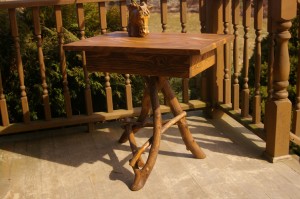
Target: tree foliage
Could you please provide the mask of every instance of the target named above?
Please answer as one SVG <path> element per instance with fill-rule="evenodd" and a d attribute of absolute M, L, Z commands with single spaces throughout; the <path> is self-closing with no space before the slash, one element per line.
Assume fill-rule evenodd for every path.
<path fill-rule="evenodd" d="M 36 41 L 32 19 L 32 9 L 17 9 L 17 18 L 20 37 L 21 54 L 24 71 L 26 91 L 30 110 L 30 116 L 32 120 L 44 119 L 43 103 L 42 100 L 43 89 L 40 75 L 40 71 Z M 50 104 L 53 117 L 65 116 L 63 89 L 57 34 L 55 27 L 55 18 L 53 7 L 45 7 L 40 10 L 40 16 L 42 31 L 44 61 L 46 68 L 46 81 L 48 85 L 48 93 L 50 97 Z M 22 121 L 22 109 L 20 99 L 20 84 L 15 56 L 15 49 L 13 39 L 10 34 L 8 14 L 6 10 L 0 10 L 0 21 L 1 25 L 0 34 L 1 39 L 0 42 L 0 63 L 4 93 L 8 104 L 9 116 L 11 122 L 18 122 Z M 85 109 L 84 89 L 86 85 L 82 68 L 82 58 L 80 53 L 70 52 L 66 52 L 68 80 L 68 85 L 71 97 L 73 114 L 85 114 Z M 104 73 L 93 73 L 89 75 L 92 94 L 93 107 L 95 111 L 106 111 L 105 78 Z M 78 28 L 76 14 L 76 9 L 75 5 L 62 6 L 64 34 L 64 41 L 67 43 L 78 40 L 81 36 Z M 86 25 L 84 34 L 88 37 L 96 35 L 100 33 L 100 29 L 99 18 L 96 4 L 84 4 Z M 115 109 L 126 107 L 124 87 L 125 83 L 125 78 L 123 75 L 111 74 L 110 78 L 110 82 L 113 92 L 113 100 Z M 120 30 L 120 14 L 115 5 L 108 12 L 108 31 Z M 139 76 L 130 76 L 133 86 L 133 103 L 136 105 L 140 103 L 142 81 Z"/>

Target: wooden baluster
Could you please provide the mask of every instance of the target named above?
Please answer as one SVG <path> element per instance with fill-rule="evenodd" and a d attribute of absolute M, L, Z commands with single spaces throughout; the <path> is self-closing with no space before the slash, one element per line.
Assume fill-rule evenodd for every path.
<path fill-rule="evenodd" d="M 28 102 L 24 80 L 24 73 L 22 61 L 21 54 L 20 50 L 19 35 L 16 17 L 16 9 L 12 8 L 14 9 L 9 9 L 9 15 L 11 28 L 11 32 L 13 37 L 16 53 L 16 63 L 19 77 L 21 94 L 21 102 L 22 106 L 23 118 L 24 122 L 26 123 L 30 122 L 30 118 Z"/>
<path fill-rule="evenodd" d="M 199 11 L 200 27 L 200 31 L 201 33 L 205 33 L 206 31 L 206 21 L 207 23 L 206 16 L 206 0 L 199 0 Z M 208 77 L 207 71 L 203 71 L 201 74 L 201 89 L 200 93 L 201 97 L 201 100 L 206 101 L 208 101 L 208 86 L 207 82 L 208 80 L 207 75 Z"/>
<path fill-rule="evenodd" d="M 216 49 L 216 63 L 214 67 L 209 68 L 206 72 L 208 79 L 208 84 L 207 82 L 208 87 L 209 101 L 211 105 L 211 116 L 216 118 L 220 116 L 216 110 L 215 107 L 218 103 L 223 102 L 223 94 L 224 88 L 223 90 L 224 70 L 224 48 L 225 47 L 221 46 Z M 207 33 L 211 33 L 220 34 L 224 33 L 223 18 L 223 0 L 216 0 L 212 1 L 206 1 L 206 6 L 207 10 L 206 15 L 207 22 L 206 23 L 206 27 Z"/>
<path fill-rule="evenodd" d="M 268 64 L 268 100 L 271 100 L 272 96 L 273 73 L 274 57 L 275 36 L 274 31 L 274 24 L 272 18 L 272 1 L 268 1 L 268 35 L 269 33 L 268 37 L 269 41 L 268 40 L 269 45 Z"/>
<path fill-rule="evenodd" d="M 297 98 L 296 99 L 295 111 L 294 112 L 293 121 L 292 132 L 298 136 L 300 137 L 300 48 L 298 51 L 298 58 L 297 75 L 296 93 Z M 300 25 L 298 25 L 298 39 L 300 39 Z M 300 13 L 298 13 L 298 21 L 300 21 Z M 300 9 L 299 3 L 298 5 L 298 9 Z"/>
<path fill-rule="evenodd" d="M 180 0 L 180 18 L 182 30 L 181 31 L 182 33 L 186 33 L 187 32 L 186 28 L 187 18 L 186 14 L 187 16 L 187 4 L 186 0 Z"/>
<path fill-rule="evenodd" d="M 127 8 L 126 1 L 121 1 L 120 4 L 121 20 L 122 31 L 127 31 L 127 23 L 128 25 L 127 18 Z"/>
<path fill-rule="evenodd" d="M 99 17 L 101 30 L 101 34 L 105 34 L 107 30 L 107 24 L 106 15 L 106 11 L 105 2 L 100 2 L 98 3 L 99 13 Z"/>
<path fill-rule="evenodd" d="M 239 46 L 238 37 L 239 37 L 238 33 L 238 29 L 240 17 L 240 0 L 232 0 L 232 20 L 234 32 L 235 40 L 234 38 L 233 49 L 233 61 L 234 73 L 233 75 L 234 77 L 232 89 L 232 109 L 235 110 L 239 110 L 239 87 L 240 89 L 239 82 Z"/>
<path fill-rule="evenodd" d="M 85 51 L 82 51 L 82 63 L 84 75 L 85 87 L 85 97 L 86 109 L 87 115 L 91 115 L 93 112 L 92 100 L 91 93 L 89 76 L 86 65 L 86 60 Z M 78 4 L 76 4 L 77 12 L 77 16 L 78 26 L 80 30 L 80 35 L 81 35 L 80 39 L 83 40 L 85 39 L 85 27 L 84 12 L 84 8 L 82 3 Z"/>
<path fill-rule="evenodd" d="M 113 112 L 113 105 L 112 94 L 112 90 L 110 84 L 110 77 L 109 73 L 105 73 L 105 86 L 106 92 L 107 108 L 107 112 L 109 113 Z"/>
<path fill-rule="evenodd" d="M 0 108 L 2 121 L 2 125 L 4 126 L 8 126 L 10 124 L 9 121 L 8 113 L 7 109 L 7 105 L 5 97 L 4 92 L 2 81 L 2 77 L 1 70 L 0 71 Z"/>
<path fill-rule="evenodd" d="M 127 110 L 131 110 L 133 109 L 132 98 L 132 92 L 131 85 L 130 76 L 129 74 L 125 74 L 126 81 L 125 82 L 126 94 Z"/>
<path fill-rule="evenodd" d="M 249 115 L 249 90 L 248 81 L 249 61 L 249 53 L 248 55 L 249 49 L 249 34 L 251 14 L 251 0 L 244 0 L 243 3 L 243 16 L 244 36 L 244 45 L 243 64 L 243 80 L 242 99 L 241 116 L 244 117 L 248 117 Z"/>
<path fill-rule="evenodd" d="M 40 12 L 39 7 L 33 7 L 33 12 L 34 30 L 37 42 L 38 55 L 39 61 L 41 78 L 42 82 L 43 94 L 42 96 L 44 109 L 45 119 L 46 120 L 50 120 L 51 118 L 51 112 L 49 100 L 48 90 L 48 86 L 46 80 L 46 75 L 45 70 L 46 72 L 44 61 L 44 57 L 42 47 L 41 27 L 40 26 Z"/>
<path fill-rule="evenodd" d="M 182 81 L 182 97 L 183 103 L 188 103 L 189 101 L 189 78 L 183 78 Z"/>
<path fill-rule="evenodd" d="M 66 62 L 65 51 L 63 50 L 64 40 L 63 26 L 62 21 L 62 17 L 61 6 L 57 5 L 54 6 L 55 11 L 56 23 L 56 28 L 58 36 L 59 49 L 60 61 L 61 69 L 63 84 L 63 88 L 65 103 L 65 108 L 66 114 L 68 118 L 72 117 L 71 99 L 70 97 L 68 85 L 67 75 Z"/>
<path fill-rule="evenodd" d="M 199 13 L 200 27 L 200 31 L 201 33 L 205 33 L 206 31 L 206 0 L 199 0 Z"/>
<path fill-rule="evenodd" d="M 261 61 L 261 43 L 262 39 L 261 34 L 262 30 L 263 12 L 263 0 L 255 0 L 254 5 L 254 27 L 256 32 L 255 49 L 255 94 L 253 102 L 253 115 L 252 113 L 253 118 L 252 123 L 257 124 L 261 122 L 261 100 L 260 89 Z"/>
<path fill-rule="evenodd" d="M 273 72 L 274 58 L 275 36 L 274 31 L 275 33 L 275 27 L 272 18 L 272 1 L 268 1 L 268 23 L 267 25 L 268 35 L 268 76 L 267 81 L 268 79 L 268 92 L 267 103 L 272 100 L 273 84 Z M 266 132 L 269 125 L 268 122 L 268 116 L 266 116 L 264 119 L 264 128 L 265 132 Z M 267 106 L 265 106 L 265 115 L 267 115 L 267 110 Z"/>
<path fill-rule="evenodd" d="M 224 95 L 223 99 L 223 103 L 226 104 L 230 104 L 231 100 L 231 85 L 230 76 L 231 72 L 230 57 L 230 43 L 226 43 L 224 46 L 224 88 L 223 86 L 224 90 L 223 95 Z M 223 12 L 224 30 L 224 34 L 228 34 L 229 32 L 229 27 L 230 9 L 230 0 L 223 0 Z"/>
<path fill-rule="evenodd" d="M 162 28 L 162 32 L 165 32 L 167 28 L 167 0 L 161 0 L 161 20 Z"/>
<path fill-rule="evenodd" d="M 272 18 L 274 21 L 276 30 L 275 37 L 276 41 L 273 71 L 273 88 L 272 99 L 267 102 L 266 115 L 268 119 L 266 131 L 266 156 L 273 162 L 283 158 L 288 157 L 289 151 L 289 138 L 291 122 L 291 103 L 288 97 L 288 93 L 287 88 L 289 84 L 290 64 L 289 57 L 288 42 L 291 36 L 289 29 L 292 25 L 291 20 L 296 16 L 297 2 L 293 0 L 272 0 Z"/>

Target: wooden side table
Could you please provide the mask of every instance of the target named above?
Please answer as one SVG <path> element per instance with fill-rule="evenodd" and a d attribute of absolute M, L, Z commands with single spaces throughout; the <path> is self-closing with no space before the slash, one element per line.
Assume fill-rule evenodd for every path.
<path fill-rule="evenodd" d="M 125 130 L 119 141 L 121 143 L 125 142 L 129 140 L 133 155 L 133 157 L 130 162 L 135 174 L 135 178 L 131 190 L 138 190 L 143 187 L 153 168 L 158 154 L 161 136 L 171 125 L 176 124 L 178 125 L 182 138 L 188 150 L 190 150 L 195 157 L 200 159 L 205 158 L 205 154 L 194 140 L 190 132 L 185 118 L 186 114 L 181 108 L 177 99 L 169 84 L 167 77 L 173 77 L 190 78 L 210 67 L 215 64 L 216 54 L 216 48 L 233 39 L 233 35 L 199 34 L 165 33 L 150 33 L 147 37 L 143 38 L 128 37 L 127 32 L 116 32 L 108 34 L 94 37 L 64 45 L 64 50 L 77 51 L 85 51 L 86 55 L 87 69 L 91 72 L 110 72 L 124 74 L 136 74 L 144 76 L 146 84 L 142 101 L 142 106 L 141 113 L 136 122 L 129 122 L 125 124 Z M 139 129 L 150 125 L 146 121 L 150 108 L 152 108 L 153 114 L 153 134 L 146 143 L 139 148 L 136 144 L 134 135 Z M 158 93 L 161 89 L 173 114 L 174 118 L 168 121 L 163 122 L 161 116 Z M 149 156 L 146 162 L 142 161 L 141 154 L 150 146 Z"/>

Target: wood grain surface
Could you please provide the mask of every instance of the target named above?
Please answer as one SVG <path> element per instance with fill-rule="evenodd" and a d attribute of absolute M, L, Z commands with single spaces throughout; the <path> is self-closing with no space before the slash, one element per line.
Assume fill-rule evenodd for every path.
<path fill-rule="evenodd" d="M 95 51 L 103 53 L 112 52 L 130 52 L 163 54 L 182 55 L 198 55 L 203 54 L 214 49 L 218 46 L 222 45 L 229 41 L 233 39 L 232 35 L 203 34 L 191 33 L 187 33 L 183 34 L 179 33 L 150 33 L 146 38 L 128 37 L 127 32 L 114 32 L 108 34 L 92 37 L 87 39 L 83 41 L 78 41 L 67 44 L 64 47 L 65 50 L 80 51 Z"/>
<path fill-rule="evenodd" d="M 114 72 L 118 73 L 161 76 L 180 77 L 189 78 L 201 72 L 211 66 L 215 63 L 215 49 L 219 46 L 233 39 L 233 35 L 201 34 L 164 33 L 150 33 L 146 38 L 128 37 L 127 32 L 115 32 L 108 34 L 94 37 L 64 45 L 64 50 L 77 51 L 86 51 L 87 61 L 87 67 L 89 71 Z"/>

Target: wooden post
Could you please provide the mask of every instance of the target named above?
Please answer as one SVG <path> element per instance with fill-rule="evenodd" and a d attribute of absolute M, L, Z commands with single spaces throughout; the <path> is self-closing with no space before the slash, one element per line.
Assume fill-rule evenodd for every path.
<path fill-rule="evenodd" d="M 66 61 L 65 52 L 63 48 L 64 42 L 64 34 L 63 30 L 62 13 L 61 6 L 57 5 L 55 6 L 54 7 L 55 11 L 56 23 L 56 28 L 58 36 L 59 49 L 60 61 L 61 69 L 63 84 L 63 88 L 65 103 L 65 108 L 66 114 L 68 118 L 72 117 L 72 113 L 71 100 L 68 85 L 67 74 L 67 70 Z"/>
<path fill-rule="evenodd" d="M 30 117 L 29 108 L 26 90 L 24 77 L 24 73 L 22 60 L 21 55 L 19 39 L 19 34 L 16 16 L 16 9 L 12 8 L 14 9 L 9 9 L 9 14 L 10 22 L 12 37 L 13 37 L 16 54 L 16 63 L 18 71 L 19 78 L 20 84 L 21 96 L 21 100 L 23 116 L 23 121 L 26 123 L 30 122 Z"/>
<path fill-rule="evenodd" d="M 121 20 L 122 31 L 127 31 L 127 23 L 128 25 L 127 18 L 127 10 L 126 1 L 121 1 L 120 4 Z"/>
<path fill-rule="evenodd" d="M 275 30 L 274 29 L 274 25 L 272 17 L 272 1 L 268 1 L 268 22 L 267 26 L 268 34 L 268 79 L 267 77 L 268 83 L 268 96 L 267 101 L 269 101 L 272 99 L 273 81 L 273 74 L 274 56 L 274 49 L 275 43 L 274 38 L 275 38 L 274 34 Z M 264 129 L 266 133 L 268 125 L 268 117 L 265 117 L 264 120 Z M 267 106 L 265 106 L 265 113 L 267 113 Z"/>
<path fill-rule="evenodd" d="M 300 49 L 298 52 L 298 58 L 297 75 L 296 92 L 297 99 L 296 102 L 295 109 L 294 113 L 293 122 L 292 132 L 298 136 L 300 137 Z M 298 40 L 300 37 L 300 27 L 298 24 Z M 300 19 L 300 15 L 298 15 L 298 22 Z M 300 4 L 298 4 L 298 9 L 300 9 Z"/>
<path fill-rule="evenodd" d="M 214 117 L 219 117 L 220 115 L 214 113 L 220 113 L 215 110 L 215 105 L 219 102 L 223 102 L 223 90 L 224 68 L 224 49 L 222 45 L 216 49 L 216 65 L 207 70 L 207 75 L 208 81 L 207 85 L 209 86 L 208 91 L 208 99 L 211 104 L 211 110 L 208 110 L 208 114 Z M 212 1 L 206 1 L 206 33 L 212 33 L 223 34 L 224 30 L 223 21 L 223 0 L 216 0 Z"/>
<path fill-rule="evenodd" d="M 107 108 L 107 112 L 109 113 L 113 112 L 113 105 L 112 90 L 110 84 L 110 74 L 106 72 L 105 75 L 105 86 L 106 94 Z"/>
<path fill-rule="evenodd" d="M 45 119 L 46 120 L 50 120 L 51 118 L 51 112 L 49 99 L 48 90 L 48 86 L 46 80 L 46 75 L 45 70 L 46 72 L 44 61 L 44 57 L 42 47 L 42 40 L 40 22 L 40 12 L 39 7 L 34 7 L 32 11 L 33 11 L 34 30 L 37 42 L 38 55 L 39 61 L 41 78 L 42 82 L 43 94 L 42 96 L 44 109 Z"/>
<path fill-rule="evenodd" d="M 201 33 L 205 33 L 206 31 L 206 0 L 199 0 L 199 13 L 200 27 L 200 31 Z M 201 84 L 200 91 L 201 100 L 206 101 L 208 101 L 208 96 L 207 75 L 207 71 L 203 71 L 201 74 L 201 81 L 200 86 Z"/>
<path fill-rule="evenodd" d="M 255 59 L 255 94 L 253 104 L 253 118 L 252 123 L 256 124 L 260 123 L 261 119 L 261 105 L 260 84 L 260 78 L 261 72 L 260 74 L 261 68 L 261 43 L 262 39 L 261 34 L 262 30 L 263 12 L 263 0 L 255 0 L 254 17 L 254 25 L 256 32 L 256 39 L 255 46 L 256 44 Z"/>
<path fill-rule="evenodd" d="M 92 115 L 93 111 L 92 99 L 91 94 L 90 83 L 89 74 L 87 70 L 86 63 L 86 58 L 85 51 L 82 51 L 82 64 L 84 76 L 85 86 L 85 96 L 86 114 L 88 115 Z M 83 40 L 85 39 L 85 26 L 84 11 L 84 7 L 82 3 L 78 3 L 80 4 L 76 4 L 77 17 L 77 21 L 81 36 L 80 39 Z M 93 131 L 95 127 L 93 122 L 91 122 L 87 124 L 88 128 L 88 132 L 92 132 Z"/>
<path fill-rule="evenodd" d="M 200 31 L 201 33 L 205 33 L 206 31 L 206 0 L 199 0 L 199 13 L 200 27 Z"/>
<path fill-rule="evenodd" d="M 289 151 L 289 137 L 291 121 L 291 103 L 288 97 L 287 88 L 289 84 L 290 63 L 289 59 L 288 42 L 291 36 L 289 30 L 292 24 L 291 21 L 296 15 L 297 1 L 293 0 L 272 0 L 272 19 L 274 20 L 276 32 L 275 33 L 276 44 L 275 49 L 275 56 L 273 74 L 273 86 L 272 99 L 267 102 L 266 112 L 266 116 L 268 119 L 266 131 L 267 135 L 266 142 L 266 156 L 273 162 L 283 158 L 288 157 Z"/>
<path fill-rule="evenodd" d="M 186 33 L 187 32 L 186 28 L 187 18 L 186 14 L 187 16 L 187 1 L 185 0 L 180 0 L 180 18 L 182 30 L 181 31 L 182 33 Z"/>
<path fill-rule="evenodd" d="M 240 70 L 239 63 L 239 53 L 238 34 L 238 29 L 240 17 L 240 1 L 238 0 L 233 0 L 232 3 L 232 19 L 234 32 L 235 40 L 234 38 L 233 49 L 233 64 L 234 70 L 232 90 L 232 106 L 233 110 L 238 110 L 239 108 L 239 88 L 240 90 L 239 81 Z"/>
<path fill-rule="evenodd" d="M 106 5 L 105 7 L 106 3 L 104 2 L 100 2 L 98 3 L 99 13 L 99 20 L 100 22 L 101 34 L 105 34 L 107 30 L 107 26 L 106 13 Z"/>
<path fill-rule="evenodd" d="M 189 101 L 189 78 L 183 78 L 182 81 L 182 102 L 184 103 L 188 103 Z"/>
<path fill-rule="evenodd" d="M 86 109 L 87 115 L 91 115 L 93 112 L 92 100 L 91 93 L 89 75 L 86 66 L 86 56 L 84 50 L 82 53 L 82 63 L 84 75 L 85 87 L 85 97 Z M 77 16 L 78 26 L 80 31 L 80 35 L 81 35 L 80 39 L 83 40 L 85 39 L 85 28 L 84 11 L 83 4 L 77 4 Z"/>
<path fill-rule="evenodd" d="M 223 99 L 223 103 L 226 104 L 230 104 L 231 100 L 231 83 L 230 79 L 231 73 L 230 54 L 230 48 L 231 44 L 230 43 L 226 43 L 224 46 L 224 81 Z M 223 12 L 224 30 L 224 34 L 229 34 L 230 10 L 230 1 L 228 0 L 223 0 Z"/>
<path fill-rule="evenodd" d="M 0 71 L 0 108 L 2 121 L 2 125 L 4 126 L 8 126 L 10 124 L 9 121 L 7 106 L 6 100 L 5 98 L 4 91 L 2 83 L 2 79 L 1 70 Z"/>
<path fill-rule="evenodd" d="M 244 117 L 248 117 L 249 115 L 249 98 L 250 98 L 249 94 L 250 92 L 248 83 L 249 61 L 249 32 L 250 28 L 251 10 L 251 1 L 249 0 L 244 0 L 243 3 L 243 16 L 244 36 L 244 44 L 243 63 L 243 82 L 242 95 L 242 99 L 241 116 Z"/>
<path fill-rule="evenodd" d="M 126 98 L 127 110 L 131 110 L 133 109 L 132 96 L 132 90 L 131 85 L 130 76 L 129 74 L 125 74 L 125 78 L 126 78 L 125 82 L 125 86 Z"/>
<path fill-rule="evenodd" d="M 162 28 L 162 32 L 165 32 L 167 28 L 167 0 L 161 0 L 161 20 Z"/>

